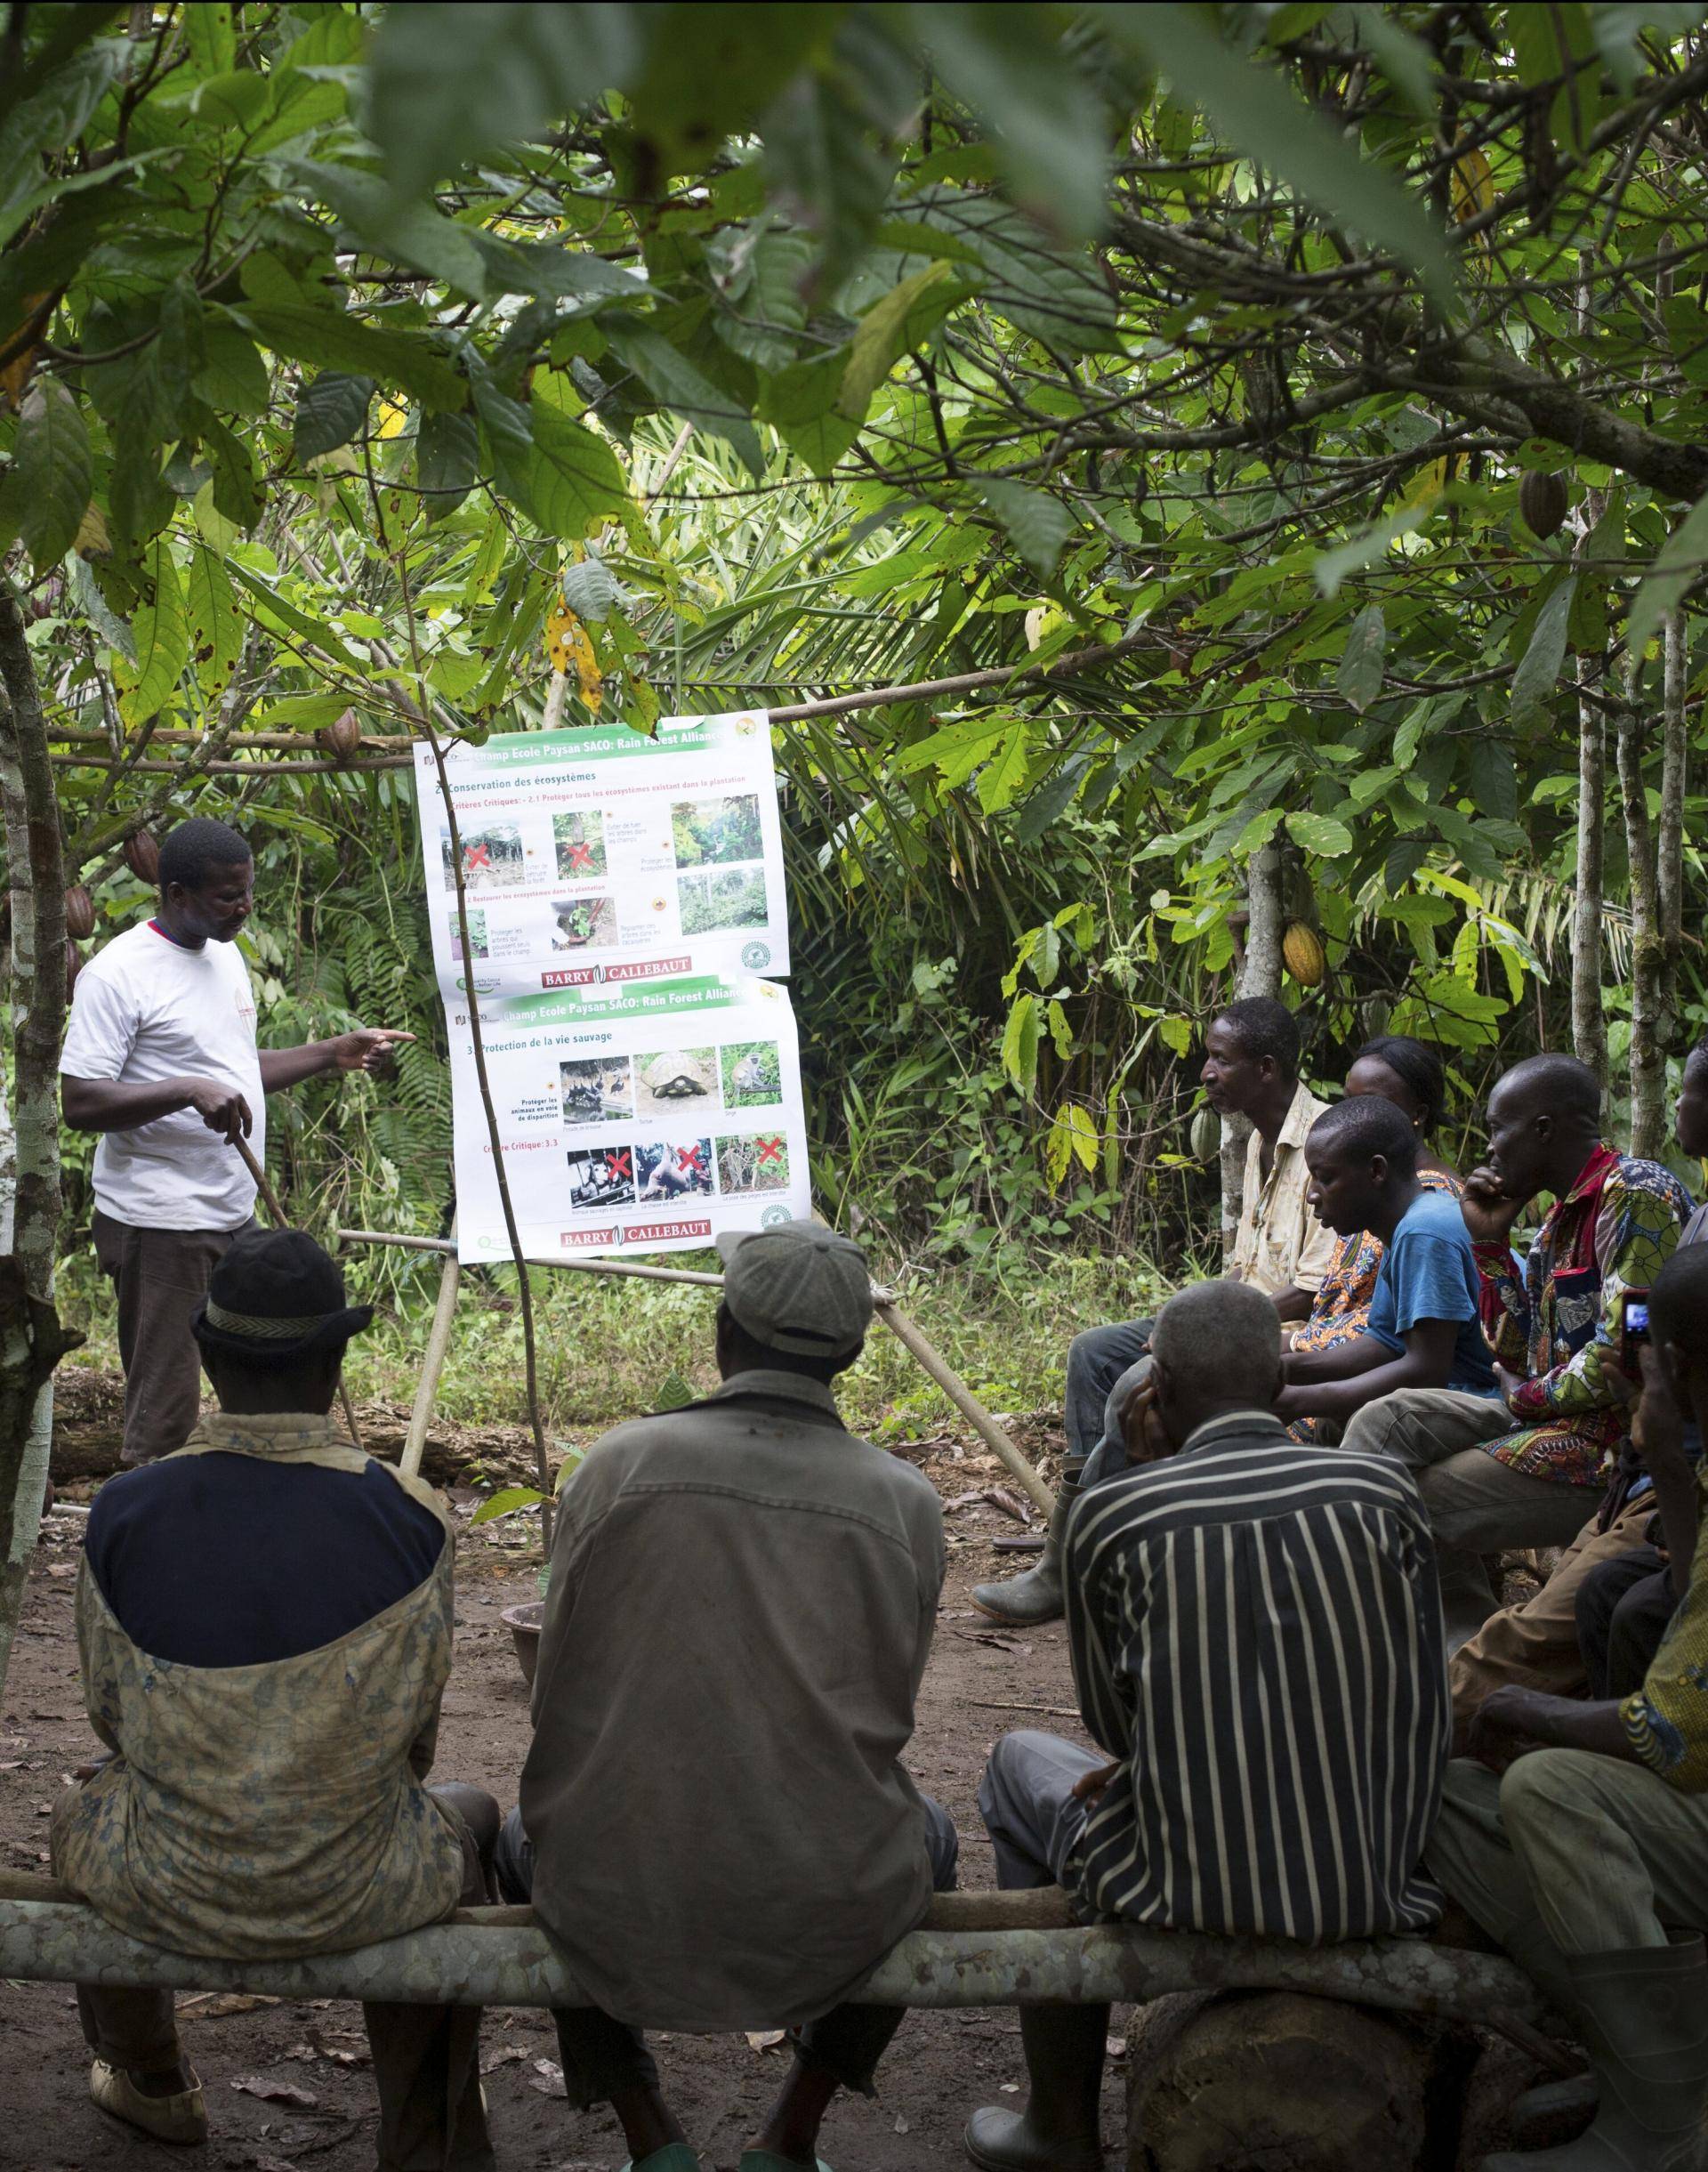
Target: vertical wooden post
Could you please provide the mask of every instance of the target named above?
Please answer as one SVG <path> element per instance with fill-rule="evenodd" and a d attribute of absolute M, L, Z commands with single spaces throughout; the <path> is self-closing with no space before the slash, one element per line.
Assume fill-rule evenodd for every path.
<path fill-rule="evenodd" d="M 437 1302 L 399 1465 L 405 1474 L 418 1475 L 434 1409 L 438 1389 L 449 1346 L 460 1279 L 460 1264 L 455 1249 L 444 1261 Z M 449 1234 L 454 1245 L 456 1238 L 456 1223 L 454 1215 Z"/>

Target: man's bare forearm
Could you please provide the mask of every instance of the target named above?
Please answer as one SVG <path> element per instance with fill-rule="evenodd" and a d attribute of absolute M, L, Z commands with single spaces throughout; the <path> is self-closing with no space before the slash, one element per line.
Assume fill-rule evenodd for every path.
<path fill-rule="evenodd" d="M 129 1086 L 114 1081 L 79 1079 L 65 1074 L 61 1079 L 61 1106 L 66 1123 L 74 1130 L 100 1133 L 131 1130 L 191 1106 L 198 1081 L 188 1077 Z"/>
<path fill-rule="evenodd" d="M 263 1089 L 270 1094 L 293 1086 L 310 1078 L 322 1075 L 337 1066 L 335 1042 L 323 1041 L 282 1050 L 267 1050 L 258 1053 Z"/>

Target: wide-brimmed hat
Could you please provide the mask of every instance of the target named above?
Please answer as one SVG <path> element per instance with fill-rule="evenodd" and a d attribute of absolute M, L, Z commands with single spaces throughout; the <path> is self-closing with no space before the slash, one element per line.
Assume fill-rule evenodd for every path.
<path fill-rule="evenodd" d="M 828 1358 L 842 1356 L 860 1344 L 874 1312 L 869 1270 L 858 1246 L 818 1223 L 797 1219 L 753 1232 L 728 1232 L 715 1241 L 725 1264 L 723 1296 L 726 1307 L 740 1327 L 761 1344 L 793 1354 Z"/>
<path fill-rule="evenodd" d="M 372 1322 L 373 1307 L 346 1305 L 342 1272 L 320 1245 L 304 1231 L 256 1231 L 237 1237 L 212 1272 L 208 1294 L 192 1315 L 192 1329 L 203 1351 L 216 1351 L 262 1368 L 278 1367 L 318 1350 L 342 1345 Z"/>

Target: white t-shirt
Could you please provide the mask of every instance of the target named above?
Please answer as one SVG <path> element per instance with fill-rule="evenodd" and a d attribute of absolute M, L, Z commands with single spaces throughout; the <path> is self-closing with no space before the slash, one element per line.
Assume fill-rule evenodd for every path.
<path fill-rule="evenodd" d="M 60 1066 L 61 1075 L 133 1086 L 183 1077 L 208 1078 L 234 1086 L 246 1099 L 254 1122 L 247 1142 L 258 1161 L 264 1161 L 265 1104 L 256 1039 L 256 1010 L 245 963 L 237 944 L 209 940 L 199 951 L 182 948 L 145 923 L 116 938 L 86 964 L 77 980 Z M 130 1130 L 103 1133 L 93 1165 L 96 1206 L 111 1219 L 135 1227 L 224 1231 L 238 1228 L 253 1215 L 256 1190 L 239 1154 L 188 1108 Z"/>

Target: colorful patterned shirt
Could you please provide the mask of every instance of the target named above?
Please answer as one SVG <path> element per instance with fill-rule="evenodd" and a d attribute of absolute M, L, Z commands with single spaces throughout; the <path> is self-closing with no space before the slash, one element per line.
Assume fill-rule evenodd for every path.
<path fill-rule="evenodd" d="M 1478 1242 L 1474 1247 L 1481 1279 L 1484 1331 L 1497 1363 L 1523 1378 L 1508 1402 L 1518 1428 L 1487 1443 L 1488 1453 L 1525 1474 L 1581 1486 L 1595 1485 L 1628 1438 L 1627 1411 L 1603 1375 L 1603 1356 L 1616 1351 L 1623 1291 L 1648 1287 L 1676 1247 L 1692 1201 L 1681 1183 L 1660 1163 L 1623 1155 L 1605 1144 L 1596 1148 L 1569 1192 L 1549 1210 L 1521 1271 L 1505 1242 Z"/>
<path fill-rule="evenodd" d="M 1708 1533 L 1698 1538 L 1688 1592 L 1674 1613 L 1640 1691 L 1624 1700 L 1621 1713 L 1636 1757 L 1672 1785 L 1686 1794 L 1708 1793 Z M 1708 1506 L 1708 1479 L 1698 1474 L 1699 1512 Z"/>

